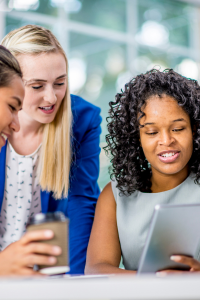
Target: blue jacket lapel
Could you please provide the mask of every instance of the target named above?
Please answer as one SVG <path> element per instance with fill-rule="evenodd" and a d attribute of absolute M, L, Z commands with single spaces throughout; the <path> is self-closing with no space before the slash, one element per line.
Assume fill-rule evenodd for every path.
<path fill-rule="evenodd" d="M 0 157 L 0 170 L 1 174 L 0 181 L 0 212 L 1 210 L 4 194 L 5 180 L 6 159 L 6 156 L 7 142 L 6 143 L 6 144 L 3 148 L 2 146 Z"/>
<path fill-rule="evenodd" d="M 0 181 L 0 212 L 1 210 L 1 209 L 3 201 L 5 184 L 6 163 L 6 157 L 7 141 L 6 144 L 4 147 L 2 147 L 0 155 L 0 174 L 1 172 Z M 48 211 L 48 207 L 50 195 L 50 193 L 45 191 L 41 191 L 41 204 L 42 212 L 45 213 Z"/>
<path fill-rule="evenodd" d="M 42 213 L 46 213 L 48 211 L 48 207 L 50 195 L 50 192 L 44 191 L 41 190 L 40 194 L 41 196 L 41 203 Z"/>

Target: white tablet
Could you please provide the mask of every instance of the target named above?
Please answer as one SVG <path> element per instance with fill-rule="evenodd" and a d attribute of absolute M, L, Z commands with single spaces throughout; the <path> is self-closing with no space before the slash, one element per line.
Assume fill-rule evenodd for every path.
<path fill-rule="evenodd" d="M 165 269 L 187 269 L 189 268 L 185 265 L 177 263 L 170 260 L 170 256 L 175 254 L 191 256 L 200 261 L 200 204 L 189 204 L 187 205 L 156 205 L 154 211 L 153 217 L 151 222 L 144 249 L 139 263 L 138 274 L 145 273 L 153 273 Z"/>

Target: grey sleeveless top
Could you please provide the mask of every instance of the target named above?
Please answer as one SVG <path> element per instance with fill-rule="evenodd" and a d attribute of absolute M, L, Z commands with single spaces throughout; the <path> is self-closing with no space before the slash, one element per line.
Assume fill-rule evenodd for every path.
<path fill-rule="evenodd" d="M 120 191 L 116 187 L 116 181 L 111 181 L 112 189 L 116 203 L 116 214 L 118 231 L 124 267 L 128 270 L 137 270 L 138 268 L 140 257 L 142 253 L 153 213 L 156 204 L 179 204 L 200 203 L 200 186 L 194 183 L 194 178 L 190 175 L 187 179 L 175 188 L 164 192 L 156 193 L 144 193 L 136 190 L 132 195 L 128 196 L 120 195 Z"/>

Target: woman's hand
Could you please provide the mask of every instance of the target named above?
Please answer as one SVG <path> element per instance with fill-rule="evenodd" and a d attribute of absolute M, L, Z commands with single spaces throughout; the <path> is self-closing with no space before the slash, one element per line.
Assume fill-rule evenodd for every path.
<path fill-rule="evenodd" d="M 44 265 L 54 265 L 56 262 L 56 256 L 61 254 L 61 249 L 60 247 L 38 242 L 39 241 L 52 239 L 54 234 L 51 230 L 38 230 L 36 231 L 28 232 L 18 241 L 11 244 L 3 250 L 0 254 L 0 275 L 7 276 L 11 276 L 20 275 L 24 276 L 41 275 L 41 274 L 33 270 L 33 264 Z"/>
<path fill-rule="evenodd" d="M 191 257 L 180 255 L 174 255 L 170 257 L 170 259 L 178 263 L 180 263 L 189 266 L 189 271 L 174 270 L 170 270 L 170 269 L 157 272 L 156 274 L 161 276 L 164 275 L 172 273 L 177 273 L 181 274 L 189 272 L 200 272 L 200 262 Z"/>

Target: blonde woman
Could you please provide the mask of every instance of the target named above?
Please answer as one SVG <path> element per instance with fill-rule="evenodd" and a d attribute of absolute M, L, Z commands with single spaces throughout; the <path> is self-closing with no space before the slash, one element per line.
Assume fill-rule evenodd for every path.
<path fill-rule="evenodd" d="M 99 156 L 100 150 L 99 146 L 100 124 L 101 120 L 100 109 L 77 96 L 69 95 L 68 78 L 68 64 L 66 56 L 59 42 L 49 30 L 35 25 L 27 25 L 11 32 L 3 39 L 2 44 L 17 58 L 22 69 L 25 88 L 25 96 L 22 110 L 19 114 L 20 131 L 12 134 L 0 155 L 1 172 L 0 187 L 1 192 L 0 197 L 1 212 L 0 221 L 0 247 L 3 253 L 13 246 L 13 242 L 20 241 L 30 217 L 39 212 L 63 211 L 70 219 L 69 239 L 70 251 L 70 273 L 80 274 L 84 272 L 87 245 L 93 221 L 95 206 L 99 193 L 97 182 L 99 167 Z M 28 242 L 29 248 L 36 243 L 33 240 Z M 22 268 L 29 270 L 30 262 Z M 56 260 L 54 256 L 49 264 L 54 264 Z"/>

